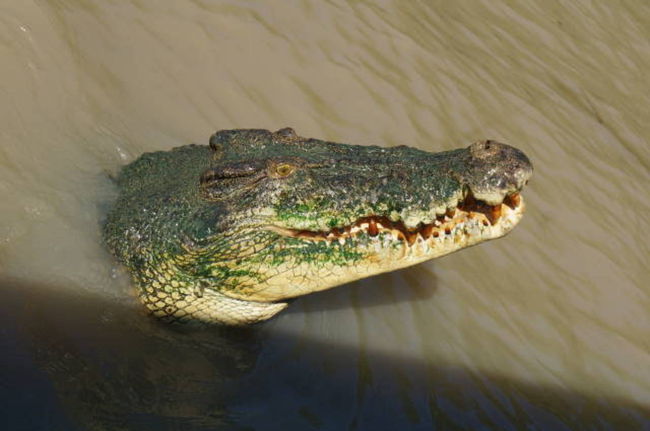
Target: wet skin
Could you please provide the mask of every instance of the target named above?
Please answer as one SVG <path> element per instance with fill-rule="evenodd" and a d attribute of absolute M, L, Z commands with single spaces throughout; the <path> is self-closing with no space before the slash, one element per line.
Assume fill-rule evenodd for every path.
<path fill-rule="evenodd" d="M 209 146 L 190 145 L 163 152 L 147 153 L 122 169 L 117 180 L 120 194 L 106 220 L 102 233 L 110 251 L 130 270 L 144 305 L 155 315 L 169 321 L 196 321 L 241 325 L 266 320 L 288 306 L 286 300 L 368 276 L 413 265 L 508 233 L 520 221 L 525 207 L 520 192 L 532 174 L 532 164 L 520 150 L 494 141 L 479 141 L 465 148 L 435 154 L 404 146 L 388 148 L 342 144 L 298 137 L 290 127 L 272 132 L 265 130 L 223 130 L 212 135 Z"/>

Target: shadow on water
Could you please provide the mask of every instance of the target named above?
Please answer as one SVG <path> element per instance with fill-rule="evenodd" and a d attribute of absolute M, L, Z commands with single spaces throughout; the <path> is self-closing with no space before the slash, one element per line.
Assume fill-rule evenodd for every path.
<path fill-rule="evenodd" d="M 296 307 L 290 307 L 283 313 L 308 313 L 339 310 L 350 308 L 350 303 L 342 298 L 341 293 L 350 290 L 356 290 L 358 299 L 358 305 L 365 309 L 384 306 L 423 301 L 427 300 L 437 293 L 437 279 L 435 274 L 423 265 L 419 265 L 411 268 L 390 272 L 359 280 L 336 288 L 314 293 L 296 300 L 304 304 L 300 309 Z M 426 286 L 421 286 L 421 280 L 427 280 Z M 397 279 L 405 279 L 405 282 L 392 282 Z M 391 286 L 387 289 L 380 290 L 380 286 Z"/>
<path fill-rule="evenodd" d="M 139 314 L 133 305 L 109 300 L 14 280 L 1 280 L 0 284 L 4 298 L 0 306 L 2 376 L 0 382 L 2 429 L 63 430 L 83 429 L 112 430 L 320 429 L 538 429 L 649 429 L 649 410 L 629 400 L 590 396 L 573 391 L 532 385 L 460 368 L 427 366 L 425 361 L 401 356 L 398 350 L 387 354 L 311 340 L 278 332 L 273 322 L 248 329 L 169 327 Z M 382 376 L 408 369 L 411 384 L 392 385 Z M 372 371 L 360 365 L 362 356 L 372 364 Z M 429 382 L 422 387 L 417 380 Z"/>

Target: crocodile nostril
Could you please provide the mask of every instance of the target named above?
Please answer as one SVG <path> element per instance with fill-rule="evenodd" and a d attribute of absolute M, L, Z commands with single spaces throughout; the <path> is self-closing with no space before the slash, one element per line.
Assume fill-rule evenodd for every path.
<path fill-rule="evenodd" d="M 482 141 L 477 141 L 470 146 L 470 152 L 472 156 L 477 159 L 485 159 L 493 157 L 498 154 L 503 152 L 506 147 L 505 145 L 493 140 L 484 140 Z"/>

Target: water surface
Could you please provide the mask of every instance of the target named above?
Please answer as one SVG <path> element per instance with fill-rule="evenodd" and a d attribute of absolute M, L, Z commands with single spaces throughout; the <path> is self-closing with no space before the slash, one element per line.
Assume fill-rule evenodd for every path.
<path fill-rule="evenodd" d="M 7 0 L 0 5 L 0 284 L 1 397 L 3 429 L 197 429 L 642 429 L 650 427 L 650 251 L 646 239 L 650 226 L 650 107 L 650 6 L 644 1 L 600 2 L 538 1 L 520 2 L 296 2 L 271 6 L 264 3 L 198 0 L 189 2 L 58 0 Z M 294 128 L 301 135 L 336 141 L 387 146 L 405 144 L 431 151 L 448 150 L 490 137 L 524 149 L 537 169 L 526 193 L 529 213 L 508 237 L 402 271 L 371 278 L 297 300 L 277 319 L 249 330 L 193 330 L 164 326 L 142 315 L 122 269 L 116 266 L 101 244 L 98 225 L 115 193 L 107 176 L 142 153 L 206 140 L 218 128 Z"/>

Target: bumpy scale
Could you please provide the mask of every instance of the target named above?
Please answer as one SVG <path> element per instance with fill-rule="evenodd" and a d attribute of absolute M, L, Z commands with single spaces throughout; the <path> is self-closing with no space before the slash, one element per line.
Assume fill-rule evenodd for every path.
<path fill-rule="evenodd" d="M 169 321 L 197 321 L 241 325 L 266 320 L 285 308 L 289 299 L 368 276 L 408 266 L 507 234 L 520 220 L 525 207 L 520 192 L 532 173 L 532 164 L 522 152 L 510 146 L 492 141 L 480 141 L 465 148 L 433 154 L 405 146 L 388 148 L 342 144 L 298 137 L 292 129 L 286 128 L 273 133 L 266 130 L 223 130 L 212 135 L 209 146 L 188 145 L 164 152 L 147 153 L 122 169 L 117 180 L 120 193 L 103 227 L 104 238 L 112 253 L 130 270 L 145 306 L 155 315 Z"/>

